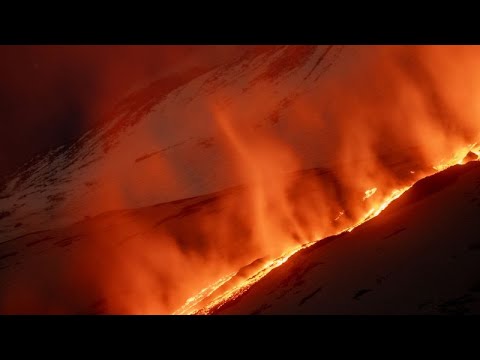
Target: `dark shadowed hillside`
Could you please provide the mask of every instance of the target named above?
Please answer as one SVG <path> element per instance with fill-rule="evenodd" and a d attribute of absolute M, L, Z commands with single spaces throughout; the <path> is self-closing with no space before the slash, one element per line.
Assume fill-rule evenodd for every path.
<path fill-rule="evenodd" d="M 478 225 L 480 218 L 480 163 L 476 161 L 462 166 L 455 166 L 443 172 L 421 180 L 376 218 L 349 232 L 322 240 L 315 245 L 292 256 L 287 263 L 271 272 L 252 287 L 239 298 L 217 310 L 217 314 L 480 314 L 480 229 Z"/>

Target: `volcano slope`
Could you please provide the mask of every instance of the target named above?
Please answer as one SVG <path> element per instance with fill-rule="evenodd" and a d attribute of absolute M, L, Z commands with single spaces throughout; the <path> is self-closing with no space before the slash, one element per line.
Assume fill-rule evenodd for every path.
<path fill-rule="evenodd" d="M 74 142 L 39 155 L 0 183 L 0 313 L 68 313 L 175 314 L 208 313 L 233 297 L 230 291 L 245 290 L 267 271 L 280 264 L 276 259 L 285 252 L 346 230 L 370 217 L 417 180 L 457 163 L 470 151 L 480 155 L 480 126 L 476 95 L 480 90 L 480 74 L 477 70 L 480 47 L 376 47 L 328 46 L 281 46 L 247 54 L 211 70 L 187 72 L 171 78 L 157 79 L 127 95 L 105 118 Z M 352 296 L 362 300 L 373 293 L 364 284 Z M 288 174 L 298 173 L 305 181 L 296 182 Z M 320 294 L 319 285 L 304 295 Z M 399 229 L 386 227 L 384 237 Z M 263 303 L 245 313 L 254 313 Z M 363 261 L 360 250 L 356 261 Z"/>
<path fill-rule="evenodd" d="M 473 161 L 464 165 L 458 165 L 419 181 L 378 216 L 349 232 L 323 239 L 294 255 L 283 264 L 255 283 L 239 297 L 207 312 L 215 314 L 460 314 L 479 312 L 480 288 L 480 247 L 478 223 L 480 212 L 480 161 Z M 0 312 L 12 314 L 32 313 L 51 314 L 63 313 L 90 314 L 115 313 L 173 313 L 195 290 L 185 285 L 183 289 L 177 276 L 174 286 L 160 276 L 154 279 L 155 285 L 163 289 L 168 307 L 147 306 L 153 287 L 137 281 L 146 274 L 135 270 L 134 275 L 139 287 L 122 289 L 122 284 L 131 282 L 123 254 L 130 258 L 139 244 L 155 250 L 141 238 L 155 237 L 167 229 L 177 239 L 187 241 L 193 235 L 197 236 L 197 247 L 208 246 L 207 242 L 198 237 L 198 229 L 206 217 L 213 217 L 226 208 L 238 209 L 243 199 L 243 186 L 216 193 L 137 209 L 114 211 L 83 220 L 68 227 L 32 233 L 0 244 Z M 253 260 L 246 256 L 235 255 L 237 269 Z M 166 258 L 158 263 L 165 267 L 171 266 Z M 142 218 L 141 234 L 136 223 Z M 232 240 L 219 237 L 215 243 Z M 196 276 L 202 267 L 193 267 Z M 244 272 L 247 276 L 255 275 L 250 271 Z"/>
<path fill-rule="evenodd" d="M 271 272 L 234 301 L 228 302 L 213 313 L 220 314 L 480 314 L 480 230 L 478 226 L 480 217 L 480 162 L 475 161 L 462 165 L 458 165 L 419 181 L 377 217 L 348 232 L 325 239 L 291 257 L 286 263 Z"/>

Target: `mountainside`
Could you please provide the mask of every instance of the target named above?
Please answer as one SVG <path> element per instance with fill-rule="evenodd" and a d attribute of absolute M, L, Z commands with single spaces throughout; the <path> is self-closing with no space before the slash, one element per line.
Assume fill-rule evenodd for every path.
<path fill-rule="evenodd" d="M 454 227 L 434 199 L 450 195 L 456 223 L 467 226 L 462 211 L 473 222 L 476 194 L 468 207 L 460 193 L 451 194 L 452 188 L 439 186 L 457 170 L 466 190 L 477 194 L 469 174 L 476 174 L 476 165 L 455 166 L 477 159 L 480 152 L 480 112 L 476 94 L 480 92 L 479 47 L 363 46 L 271 46 L 244 53 L 240 58 L 212 69 L 195 69 L 155 81 L 128 94 L 106 120 L 69 146 L 61 147 L 32 160 L 10 178 L 0 190 L 0 313 L 174 313 L 179 314 L 227 312 L 348 312 L 348 302 L 334 292 L 331 299 L 338 299 L 339 308 L 320 305 L 302 307 L 321 292 L 316 276 L 324 249 L 340 247 L 344 253 L 334 260 L 343 266 L 331 280 L 347 291 L 355 291 L 354 301 L 373 295 L 372 286 L 354 282 L 374 275 L 380 284 L 395 269 L 378 265 L 371 248 L 351 245 L 365 241 L 362 236 L 393 240 L 421 238 L 397 257 L 385 257 L 392 266 L 415 252 L 438 227 L 447 235 Z M 408 190 L 416 181 L 426 181 L 424 192 L 433 194 L 397 211 L 405 217 L 382 227 L 380 222 L 395 218 L 393 210 L 425 183 Z M 342 280 L 349 263 L 358 265 L 350 279 Z M 412 309 L 392 306 L 389 311 L 407 311 Z M 333 242 L 331 235 L 346 233 Z M 427 206 L 434 206 L 434 211 L 427 215 Z M 421 180 L 445 169 L 445 173 Z M 302 301 L 300 309 L 290 307 Z M 441 224 L 429 216 L 442 218 Z M 368 258 L 373 268 L 364 265 Z"/>
<path fill-rule="evenodd" d="M 220 314 L 373 314 L 478 313 L 480 309 L 477 222 L 480 212 L 480 162 L 473 161 L 465 165 L 458 165 L 420 181 L 376 217 L 351 231 L 323 239 L 297 253 L 244 290 L 240 295 L 209 309 L 207 313 Z M 198 261 L 180 269 L 176 266 L 178 251 L 194 253 L 210 246 L 224 249 L 222 256 L 230 258 L 230 268 L 239 269 L 223 284 L 234 285 L 258 274 L 268 258 L 255 259 L 239 235 L 248 230 L 240 225 L 225 237 L 201 232 L 202 226 L 207 221 L 215 222 L 220 212 L 232 212 L 240 216 L 245 188 L 238 188 L 193 198 L 131 210 L 109 212 L 61 229 L 37 232 L 0 244 L 0 312 L 5 313 L 73 313 L 85 314 L 120 313 L 170 313 L 179 310 L 185 299 L 203 287 L 211 285 L 211 278 L 219 277 L 229 268 L 201 266 Z M 161 244 L 155 244 L 155 239 L 163 237 L 167 231 L 180 245 L 176 251 L 162 252 Z M 322 177 L 321 171 L 296 174 L 298 187 L 309 183 L 306 179 Z M 212 300 L 207 296 L 194 309 L 200 310 Z M 211 295 L 221 294 L 223 288 L 218 285 Z M 153 257 L 145 256 L 139 249 L 155 253 Z M 187 278 L 201 279 L 193 287 Z M 176 276 L 163 276 L 173 267 Z M 164 306 L 159 306 L 159 297 L 163 299 Z M 138 266 L 139 258 L 145 264 Z M 143 226 L 137 226 L 140 218 Z M 149 267 L 155 267 L 153 275 Z"/>
<path fill-rule="evenodd" d="M 465 165 L 452 167 L 443 172 L 421 180 L 377 217 L 350 232 L 324 239 L 312 246 L 294 255 L 282 266 L 273 270 L 234 301 L 228 302 L 214 312 L 218 314 L 480 314 L 480 230 L 477 225 L 480 214 L 480 163 L 475 161 Z"/>
<path fill-rule="evenodd" d="M 253 109 L 255 116 L 251 117 L 243 110 L 235 121 L 248 121 L 257 128 L 266 127 L 284 133 L 281 121 L 293 101 L 303 93 L 308 93 L 341 55 L 342 47 L 320 46 L 297 46 L 293 47 L 277 47 L 264 52 L 248 53 L 236 61 L 206 72 L 200 69 L 159 80 L 127 96 L 112 113 L 110 121 L 88 132 L 74 144 L 66 148 L 61 147 L 40 158 L 34 159 L 6 184 L 0 195 L 0 242 L 26 233 L 65 225 L 105 211 L 149 205 L 211 192 L 234 184 L 235 180 L 225 175 L 230 165 L 220 149 L 217 129 L 209 108 L 211 101 L 228 108 L 243 108 L 262 92 L 274 88 L 274 92 L 268 92 L 268 98 Z M 132 191 L 132 184 L 144 186 L 142 191 Z M 105 200 L 99 202 L 99 194 Z"/>

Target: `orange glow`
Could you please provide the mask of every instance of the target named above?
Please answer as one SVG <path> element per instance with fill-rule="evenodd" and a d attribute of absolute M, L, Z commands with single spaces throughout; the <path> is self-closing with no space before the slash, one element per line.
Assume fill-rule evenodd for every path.
<path fill-rule="evenodd" d="M 231 274 L 221 279 L 213 285 L 205 288 L 198 294 L 188 299 L 184 305 L 173 313 L 176 315 L 185 315 L 189 314 L 204 315 L 210 314 L 228 302 L 234 300 L 243 294 L 254 284 L 264 277 L 274 269 L 282 265 L 292 256 L 299 251 L 309 247 L 323 239 L 318 239 L 299 246 L 297 246 L 285 252 L 279 257 L 269 261 L 257 272 L 239 284 L 234 286 L 217 296 L 209 298 L 220 286 L 225 284 L 234 277 L 235 274 Z M 337 233 L 331 235 L 337 235 L 346 231 L 350 232 L 360 225 L 377 216 L 411 187 L 412 185 L 393 190 L 391 194 L 371 208 L 364 216 L 363 218 L 354 225 Z M 472 146 L 469 146 L 455 153 L 455 155 L 440 167 L 442 171 L 457 164 L 459 154 L 465 154 L 470 151 Z M 371 196 L 376 192 L 376 187 L 366 191 L 366 196 L 363 200 Z M 343 214 L 342 212 L 336 220 Z M 197 305 L 203 304 L 202 307 Z"/>
<path fill-rule="evenodd" d="M 364 200 L 365 200 L 372 196 L 373 195 L 374 195 L 377 190 L 377 188 L 373 188 L 365 191 L 365 195 L 363 199 Z"/>
<path fill-rule="evenodd" d="M 480 156 L 480 106 L 477 100 L 480 94 L 480 47 L 422 46 L 387 46 L 331 47 L 291 46 L 251 54 L 182 83 L 171 92 L 161 92 L 162 87 L 154 83 L 126 98 L 109 122 L 83 143 L 71 166 L 65 163 L 65 181 L 53 184 L 66 194 L 63 201 L 47 213 L 39 199 L 37 225 L 82 232 L 84 238 L 66 260 L 54 264 L 60 269 L 51 280 L 44 280 L 48 289 L 54 284 L 59 293 L 68 292 L 72 284 L 78 284 L 79 292 L 106 299 L 109 313 L 144 314 L 210 314 L 227 302 L 237 298 L 270 272 L 284 263 L 297 252 L 327 237 L 352 230 L 375 217 L 419 180 L 456 164 L 462 164 L 469 151 Z M 23 296 L 23 291 L 9 293 L 7 300 L 0 298 L 0 313 L 8 302 L 8 311 L 15 312 L 15 298 Z M 45 303 L 43 297 L 38 294 L 38 303 Z"/>
<path fill-rule="evenodd" d="M 234 300 L 240 296 L 254 284 L 264 277 L 274 269 L 282 265 L 292 256 L 299 251 L 311 246 L 322 239 L 318 239 L 307 243 L 303 245 L 297 246 L 286 251 L 280 256 L 265 263 L 263 267 L 257 272 L 239 284 L 234 286 L 217 296 L 210 299 L 209 298 L 219 287 L 225 284 L 232 279 L 235 274 L 231 274 L 221 279 L 212 285 L 203 289 L 196 295 L 188 299 L 184 305 L 173 313 L 176 315 L 185 315 L 189 314 L 206 315 L 211 313 L 215 310 L 220 308 L 223 304 Z M 337 235 L 346 231 L 350 232 L 358 226 L 375 217 L 379 214 L 393 201 L 400 197 L 406 191 L 410 188 L 410 186 L 400 189 L 394 190 L 391 195 L 370 210 L 363 219 L 353 226 L 337 233 L 331 235 Z M 201 308 L 197 305 L 207 302 Z"/>
<path fill-rule="evenodd" d="M 456 165 L 460 165 L 464 164 L 464 159 L 467 154 L 471 151 L 477 154 L 478 155 L 479 154 L 477 144 L 470 144 L 467 146 L 462 148 L 455 152 L 454 156 L 447 160 L 441 160 L 439 164 L 432 167 L 437 171 L 445 170 L 446 169 L 452 166 Z"/>

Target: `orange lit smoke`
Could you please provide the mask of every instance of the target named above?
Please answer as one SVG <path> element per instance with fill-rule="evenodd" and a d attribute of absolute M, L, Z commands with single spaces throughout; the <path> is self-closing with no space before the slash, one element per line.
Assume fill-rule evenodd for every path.
<path fill-rule="evenodd" d="M 111 313 L 171 313 L 178 309 L 190 298 L 190 304 L 196 304 L 183 313 L 194 312 L 207 305 L 194 298 L 199 291 L 206 289 L 199 298 L 204 299 L 208 292 L 227 292 L 253 274 L 247 268 L 245 275 L 235 275 L 240 268 L 259 259 L 252 267 L 253 273 L 273 259 L 291 252 L 312 241 L 346 230 L 376 215 L 417 180 L 463 160 L 468 151 L 477 151 L 480 132 L 478 96 L 480 92 L 480 48 L 452 46 L 379 46 L 369 47 L 345 48 L 343 57 L 313 85 L 308 80 L 275 82 L 266 76 L 252 85 L 248 99 L 237 98 L 229 105 L 221 101 L 226 94 L 216 92 L 205 97 L 205 118 L 214 129 L 217 151 L 225 157 L 229 166 L 209 167 L 200 153 L 189 153 L 190 165 L 200 174 L 215 170 L 218 178 L 228 178 L 231 183 L 243 186 L 222 192 L 218 198 L 205 197 L 205 207 L 190 207 L 184 215 L 151 228 L 152 212 L 119 215 L 107 234 L 91 225 L 88 230 L 92 239 L 75 257 L 75 275 L 82 278 L 82 288 L 95 288 L 96 295 L 106 299 Z M 131 198 L 147 199 L 159 192 L 181 193 L 189 181 L 180 165 L 159 157 L 137 171 L 145 172 L 142 184 L 134 182 L 129 165 L 111 163 L 98 170 L 97 177 L 109 185 L 99 202 L 112 202 L 112 208 L 128 209 Z M 272 122 L 265 122 L 265 115 L 279 110 L 270 100 L 273 93 L 282 90 L 293 94 L 281 116 Z M 299 64 L 315 50 L 309 47 L 291 47 L 286 62 Z M 135 139 L 158 146 L 158 138 L 145 133 Z M 182 209 L 174 204 L 171 211 L 165 208 L 164 219 Z M 117 244 L 110 240 L 129 236 L 131 240 Z M 121 172 L 111 170 L 124 166 Z"/>

